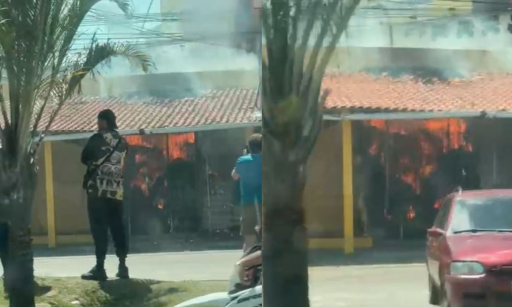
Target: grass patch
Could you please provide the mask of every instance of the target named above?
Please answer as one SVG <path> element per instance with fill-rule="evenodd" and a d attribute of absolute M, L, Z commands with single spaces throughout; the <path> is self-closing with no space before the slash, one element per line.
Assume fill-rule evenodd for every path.
<path fill-rule="evenodd" d="M 101 283 L 83 281 L 77 278 L 37 278 L 38 284 L 36 302 L 42 307 L 164 307 L 172 307 L 182 302 L 198 296 L 214 292 L 221 292 L 226 290 L 226 282 L 163 282 L 147 280 L 139 280 L 135 279 L 127 280 L 113 280 Z M 3 297 L 2 287 L 0 287 L 0 306 L 8 306 L 8 302 Z"/>

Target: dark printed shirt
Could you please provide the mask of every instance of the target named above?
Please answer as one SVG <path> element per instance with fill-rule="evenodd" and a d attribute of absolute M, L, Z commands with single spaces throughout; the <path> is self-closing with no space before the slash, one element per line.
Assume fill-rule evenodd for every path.
<path fill-rule="evenodd" d="M 98 132 L 91 137 L 83 150 L 81 159 L 82 163 L 88 167 L 95 167 L 101 164 L 101 166 L 89 180 L 87 183 L 87 190 L 88 194 L 97 194 L 95 196 L 123 200 L 123 172 L 124 160 L 128 150 L 128 145 L 125 139 L 121 137 L 117 131 L 111 131 L 109 132 Z M 115 147 L 119 140 L 120 142 L 115 151 L 108 160 L 102 163 Z"/>

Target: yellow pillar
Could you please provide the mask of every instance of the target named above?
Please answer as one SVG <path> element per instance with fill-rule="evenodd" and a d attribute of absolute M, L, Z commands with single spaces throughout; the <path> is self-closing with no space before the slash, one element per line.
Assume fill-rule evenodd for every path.
<path fill-rule="evenodd" d="M 346 255 L 354 252 L 354 214 L 353 191 L 353 173 L 352 140 L 352 122 L 344 119 L 342 122 L 342 133 L 343 177 L 343 215 L 344 251 Z"/>
<path fill-rule="evenodd" d="M 47 141 L 48 142 L 44 142 L 45 171 L 45 184 L 46 194 L 47 216 L 48 241 L 48 245 L 51 249 L 56 247 L 56 238 L 55 215 L 54 188 L 53 173 L 52 148 L 52 143 Z"/>

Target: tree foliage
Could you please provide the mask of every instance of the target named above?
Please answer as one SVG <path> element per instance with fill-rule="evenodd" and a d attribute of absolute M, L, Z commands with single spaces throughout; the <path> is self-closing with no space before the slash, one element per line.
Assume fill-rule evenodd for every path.
<path fill-rule="evenodd" d="M 10 229 L 8 266 L 5 275 L 10 298 L 10 307 L 34 307 L 33 264 L 30 227 L 36 178 L 36 166 L 35 159 L 37 151 L 62 106 L 67 100 L 80 91 L 80 82 L 102 65 L 108 65 L 113 57 L 120 56 L 126 58 L 132 64 L 147 72 L 151 69 L 152 63 L 149 57 L 128 44 L 108 42 L 99 42 L 93 38 L 91 44 L 81 52 L 76 52 L 75 40 L 80 26 L 86 16 L 100 0 L 0 0 L 0 79 L 3 84 L 7 83 L 8 95 L 0 94 L 0 143 L 0 220 L 9 224 Z M 126 14 L 131 14 L 131 0 L 108 0 L 114 3 Z"/>
<path fill-rule="evenodd" d="M 263 260 L 265 268 L 264 291 L 264 305 L 271 307 L 309 307 L 308 289 L 307 235 L 302 197 L 305 185 L 305 168 L 306 162 L 313 149 L 322 126 L 322 109 L 328 93 L 322 90 L 322 81 L 330 59 L 360 0 L 268 0 L 263 7 L 263 31 L 266 55 L 263 59 L 262 74 L 263 130 L 264 135 L 263 160 L 263 179 L 264 219 Z"/>
<path fill-rule="evenodd" d="M 322 116 L 321 110 L 327 96 L 327 92 L 322 90 L 321 86 L 322 80 L 331 57 L 355 10 L 359 4 L 361 0 L 316 0 L 312 1 L 302 0 L 269 0 L 263 8 L 263 25 L 267 56 L 263 62 L 263 87 L 264 123 L 266 135 L 277 140 L 282 140 L 290 151 L 290 158 L 301 162 L 308 157 L 314 145 L 321 126 Z"/>
<path fill-rule="evenodd" d="M 80 52 L 73 52 L 74 43 L 80 26 L 85 17 L 100 0 L 1 0 L 0 5 L 0 36 L 0 66 L 8 84 L 9 97 L 0 97 L 3 123 L 1 132 L 2 140 L 2 155 L 5 162 L 20 165 L 25 157 L 34 149 L 32 140 L 37 131 L 47 132 L 63 103 L 80 89 L 80 83 L 86 75 L 92 72 L 100 65 L 108 64 L 114 56 L 123 56 L 146 72 L 151 68 L 150 58 L 130 45 L 110 42 L 100 43 L 93 38 L 91 45 Z M 109 0 L 116 3 L 123 12 L 129 14 L 131 10 L 131 0 Z M 40 127 L 42 115 L 48 107 L 53 107 L 52 114 L 44 127 Z"/>

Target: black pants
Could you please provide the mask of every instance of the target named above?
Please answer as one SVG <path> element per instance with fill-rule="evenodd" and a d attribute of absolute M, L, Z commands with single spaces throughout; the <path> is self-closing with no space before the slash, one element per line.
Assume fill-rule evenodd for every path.
<path fill-rule="evenodd" d="M 95 246 L 95 251 L 98 264 L 102 266 L 106 257 L 108 248 L 108 235 L 109 229 L 114 243 L 116 254 L 122 261 L 127 257 L 128 251 L 128 242 L 124 226 L 123 201 L 107 198 L 100 198 L 88 195 L 88 210 L 90 226 Z"/>

